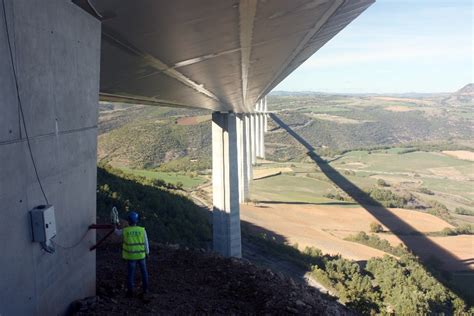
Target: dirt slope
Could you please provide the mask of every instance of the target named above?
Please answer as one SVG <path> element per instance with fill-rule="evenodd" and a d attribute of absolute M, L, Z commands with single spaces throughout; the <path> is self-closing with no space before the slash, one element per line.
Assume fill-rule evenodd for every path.
<path fill-rule="evenodd" d="M 191 250 L 168 246 L 152 245 L 151 256 L 148 261 L 148 267 L 151 283 L 150 300 L 147 304 L 138 298 L 125 298 L 125 264 L 120 258 L 120 243 L 110 243 L 103 246 L 97 253 L 97 297 L 74 302 L 70 310 L 79 315 L 162 315 L 177 314 L 181 315 L 198 314 L 217 314 L 221 315 L 250 314 L 353 315 L 353 313 L 338 303 L 325 296 L 315 289 L 306 285 L 297 283 L 279 273 L 274 273 L 267 269 L 260 269 L 245 260 L 225 258 L 203 250 Z"/>

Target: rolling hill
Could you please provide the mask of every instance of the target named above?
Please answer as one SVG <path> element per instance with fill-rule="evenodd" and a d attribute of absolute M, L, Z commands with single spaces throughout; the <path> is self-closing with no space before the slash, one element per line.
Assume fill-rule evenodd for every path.
<path fill-rule="evenodd" d="M 472 83 L 450 96 L 442 95 L 402 96 L 356 95 L 332 95 L 317 93 L 290 93 L 278 92 L 269 97 L 269 110 L 274 112 L 314 147 L 319 154 L 330 156 L 346 151 L 389 146 L 437 146 L 441 149 L 462 149 L 474 147 L 474 136 L 472 103 L 464 101 L 470 97 L 472 102 Z M 210 167 L 211 137 L 210 112 L 203 110 L 175 109 L 157 107 L 102 103 L 100 107 L 100 113 L 98 159 L 108 162 L 116 166 L 153 169 L 176 159 L 182 159 L 184 165 L 199 161 L 198 169 Z M 296 143 L 281 129 L 270 120 L 271 131 L 266 135 L 267 155 L 270 159 L 282 161 L 291 160 L 297 161 L 305 158 L 305 149 L 294 150 Z"/>

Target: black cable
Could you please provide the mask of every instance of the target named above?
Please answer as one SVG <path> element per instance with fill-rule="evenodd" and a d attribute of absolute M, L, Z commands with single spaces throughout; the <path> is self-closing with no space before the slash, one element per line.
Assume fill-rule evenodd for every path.
<path fill-rule="evenodd" d="M 55 248 L 51 246 L 47 245 L 47 242 L 42 242 L 40 243 L 43 250 L 48 253 L 51 254 L 55 253 Z M 54 247 L 54 244 L 53 245 Z"/>
<path fill-rule="evenodd" d="M 25 130 L 25 134 L 30 155 L 34 169 L 37 180 L 44 198 L 47 205 L 49 205 L 49 203 L 39 176 L 36 164 L 32 151 L 26 123 L 22 105 L 19 90 L 18 80 L 14 61 L 13 54 L 13 50 L 11 45 L 6 13 L 5 0 L 2 0 L 3 13 L 5 25 L 6 35 L 9 48 L 10 58 L 13 71 L 14 78 L 16 90 L 17 100 L 19 105 L 20 113 L 22 118 L 23 124 Z"/>
<path fill-rule="evenodd" d="M 85 234 L 83 235 L 79 241 L 70 246 L 64 246 L 57 243 L 52 239 L 51 240 L 51 241 L 53 245 L 63 249 L 71 249 L 76 247 L 80 244 L 82 243 L 82 242 L 88 234 L 88 232 L 91 230 L 87 230 Z"/>

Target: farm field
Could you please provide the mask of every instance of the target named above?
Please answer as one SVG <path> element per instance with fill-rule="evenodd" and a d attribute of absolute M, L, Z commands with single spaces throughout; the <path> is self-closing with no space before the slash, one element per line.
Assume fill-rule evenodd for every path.
<path fill-rule="evenodd" d="M 342 173 L 352 173 L 347 177 L 356 185 L 365 189 L 371 183 L 375 186 L 377 178 L 385 181 L 389 189 L 398 192 L 404 192 L 414 194 L 424 203 L 434 200 L 442 202 L 446 207 L 452 211 L 459 207 L 474 209 L 474 165 L 472 161 L 463 160 L 438 152 L 423 152 L 419 151 L 404 153 L 399 149 L 372 151 L 359 151 L 347 153 L 330 164 Z M 419 193 L 424 189 L 431 191 L 429 195 Z"/>
<path fill-rule="evenodd" d="M 337 206 L 261 203 L 257 205 L 241 205 L 241 216 L 243 220 L 281 235 L 286 238 L 289 244 L 298 244 L 299 248 L 303 249 L 307 246 L 319 248 L 325 253 L 335 255 L 340 254 L 345 258 L 361 261 L 367 260 L 373 257 L 381 257 L 387 253 L 364 245 L 344 240 L 344 238 L 362 231 L 370 233 L 369 224 L 377 220 L 371 214 L 361 207 L 346 208 Z M 389 210 L 400 219 L 422 232 L 438 231 L 451 226 L 450 224 L 429 214 L 398 209 Z M 449 249 L 452 254 L 461 260 L 471 259 L 474 245 L 472 236 L 452 236 L 450 237 L 430 237 L 432 241 L 444 248 Z M 386 239 L 396 247 L 401 241 L 395 235 L 385 234 L 379 234 L 380 238 Z M 428 249 L 417 254 L 426 258 L 435 254 Z M 463 264 L 445 267 L 456 270 L 463 267 Z M 415 245 L 417 236 L 411 236 Z M 474 263 L 470 263 L 469 267 L 474 270 Z M 443 263 L 444 257 L 436 257 Z"/>
<path fill-rule="evenodd" d="M 428 259 L 432 256 L 437 258 L 448 271 L 474 270 L 474 262 L 470 261 L 474 254 L 474 235 L 442 236 L 408 236 L 412 234 L 438 234 L 444 229 L 455 229 L 456 225 L 473 224 L 474 216 L 460 215 L 454 211 L 458 208 L 474 210 L 474 163 L 468 160 L 456 158 L 451 153 L 411 151 L 403 147 L 370 151 L 352 151 L 327 161 L 330 165 L 356 186 L 367 192 L 374 188 L 390 191 L 398 195 L 412 195 L 419 210 L 412 209 L 388 208 L 388 213 L 382 207 L 377 218 L 386 220 L 397 219 L 388 226 L 404 235 L 403 239 L 423 258 Z M 340 254 L 346 258 L 363 261 L 375 256 L 384 256 L 383 251 L 345 240 L 348 236 L 363 232 L 370 233 L 369 223 L 379 222 L 372 214 L 349 198 L 339 199 L 332 197 L 337 194 L 344 197 L 344 192 L 334 183 L 312 162 L 286 163 L 277 163 L 273 165 L 267 161 L 254 168 L 254 173 L 268 172 L 270 170 L 283 170 L 282 174 L 253 181 L 251 188 L 252 196 L 251 203 L 241 205 L 241 215 L 243 220 L 281 235 L 291 244 L 297 244 L 302 249 L 307 246 L 314 246 L 329 254 Z M 446 206 L 448 214 L 443 218 L 427 213 L 433 200 Z M 452 259 L 443 258 L 442 250 L 422 249 L 420 241 L 427 238 L 433 243 L 452 254 Z M 394 234 L 387 232 L 377 235 L 396 246 L 402 241 Z M 399 220 L 411 226 L 414 230 L 402 231 L 407 227 L 396 224 Z M 381 178 L 385 186 L 377 184 Z"/>

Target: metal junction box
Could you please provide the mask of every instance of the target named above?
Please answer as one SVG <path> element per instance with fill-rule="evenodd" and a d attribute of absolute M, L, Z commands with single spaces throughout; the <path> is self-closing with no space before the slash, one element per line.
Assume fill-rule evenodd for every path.
<path fill-rule="evenodd" d="M 56 236 L 56 230 L 55 215 L 54 206 L 50 205 L 42 205 L 37 207 L 30 211 L 32 229 L 33 241 L 36 242 L 45 242 L 51 239 Z"/>

